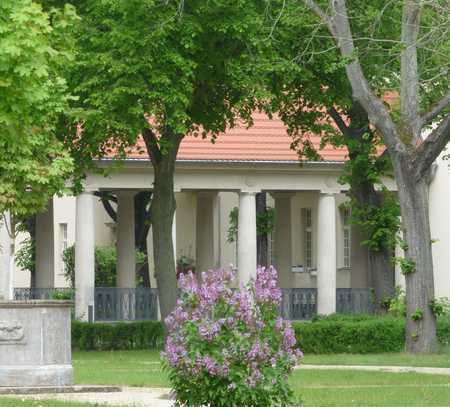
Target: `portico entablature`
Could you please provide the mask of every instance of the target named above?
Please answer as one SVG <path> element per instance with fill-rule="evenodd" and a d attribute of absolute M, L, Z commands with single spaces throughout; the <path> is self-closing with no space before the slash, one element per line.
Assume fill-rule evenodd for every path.
<path fill-rule="evenodd" d="M 297 162 L 288 163 L 274 162 L 246 163 L 234 162 L 210 162 L 206 163 L 196 162 L 182 162 L 177 164 L 175 175 L 174 187 L 176 191 L 202 190 L 245 191 L 251 192 L 270 191 L 348 191 L 348 186 L 339 184 L 339 178 L 343 172 L 343 163 L 331 163 L 327 162 L 307 163 L 301 165 Z M 153 171 L 151 165 L 146 161 L 127 161 L 115 169 L 110 162 L 101 162 L 99 166 L 105 168 L 112 168 L 106 177 L 101 174 L 88 174 L 85 187 L 94 190 L 150 189 L 153 182 Z M 396 190 L 395 182 L 391 179 L 387 178 L 383 180 L 385 186 L 390 190 Z"/>

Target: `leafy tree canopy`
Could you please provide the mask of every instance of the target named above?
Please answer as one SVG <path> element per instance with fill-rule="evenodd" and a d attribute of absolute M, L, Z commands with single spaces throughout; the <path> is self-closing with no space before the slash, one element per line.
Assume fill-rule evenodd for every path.
<path fill-rule="evenodd" d="M 71 69 L 71 84 L 79 99 L 74 105 L 75 122 L 83 122 L 83 137 L 66 139 L 79 163 L 112 153 L 122 156 L 126 146 L 134 144 L 139 133 L 148 128 L 160 135 L 156 143 L 162 153 L 171 147 L 171 135 L 202 134 L 207 131 L 215 134 L 234 124 L 236 117 L 240 116 L 248 121 L 255 105 L 256 90 L 254 80 L 257 67 L 254 63 L 265 43 L 255 34 L 261 27 L 260 21 L 263 16 L 264 1 L 224 0 L 187 2 L 151 0 L 86 0 L 74 2 L 83 21 L 77 27 L 76 36 L 79 48 L 78 57 Z"/>
<path fill-rule="evenodd" d="M 38 212 L 45 206 L 51 196 L 62 191 L 66 180 L 73 168 L 72 159 L 57 140 L 55 132 L 58 116 L 66 110 L 70 99 L 62 72 L 63 67 L 71 61 L 70 45 L 64 38 L 64 34 L 76 17 L 73 8 L 67 5 L 63 10 L 52 9 L 46 14 L 39 4 L 31 0 L 2 0 L 0 4 L 0 193 L 0 213 L 9 210 L 13 215 L 22 216 Z"/>

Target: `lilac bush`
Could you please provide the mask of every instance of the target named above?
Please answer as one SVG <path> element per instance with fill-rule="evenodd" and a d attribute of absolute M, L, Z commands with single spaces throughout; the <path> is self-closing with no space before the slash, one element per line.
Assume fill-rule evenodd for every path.
<path fill-rule="evenodd" d="M 181 275 L 179 282 L 181 294 L 175 309 L 166 319 L 168 334 L 163 355 L 177 400 L 175 405 L 179 407 L 213 406 L 218 407 L 261 407 L 290 406 L 294 401 L 293 394 L 288 383 L 288 375 L 303 354 L 297 349 L 295 335 L 290 323 L 279 316 L 279 310 L 281 299 L 281 291 L 277 286 L 277 271 L 272 267 L 267 268 L 261 267 L 257 269 L 256 281 L 251 281 L 246 287 L 234 290 L 230 287 L 235 277 L 232 271 L 221 269 L 202 274 L 201 284 L 193 274 Z"/>

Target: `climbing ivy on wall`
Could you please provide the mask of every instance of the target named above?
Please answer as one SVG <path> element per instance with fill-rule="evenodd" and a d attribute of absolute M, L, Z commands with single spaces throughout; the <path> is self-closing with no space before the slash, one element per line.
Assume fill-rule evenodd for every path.
<path fill-rule="evenodd" d="M 257 230 L 257 236 L 265 235 L 269 235 L 274 229 L 275 211 L 273 207 L 267 207 L 265 212 L 257 214 L 256 220 Z M 229 212 L 229 225 L 227 233 L 227 240 L 229 243 L 237 241 L 238 229 L 238 224 L 239 210 L 236 206 Z"/>

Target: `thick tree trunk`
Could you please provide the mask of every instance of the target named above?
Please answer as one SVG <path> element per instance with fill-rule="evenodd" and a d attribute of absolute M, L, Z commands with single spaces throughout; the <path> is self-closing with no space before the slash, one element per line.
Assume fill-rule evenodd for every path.
<path fill-rule="evenodd" d="M 175 306 L 177 297 L 177 288 L 176 269 L 172 236 L 172 225 L 176 206 L 175 197 L 173 189 L 174 167 L 174 163 L 168 162 L 172 158 L 165 156 L 161 160 L 159 166 L 155 168 L 155 177 L 151 210 L 153 241 L 153 250 L 157 284 L 158 284 L 159 298 L 161 317 L 164 320 L 167 315 L 172 311 Z"/>
<path fill-rule="evenodd" d="M 174 190 L 174 177 L 176 157 L 183 135 L 174 133 L 169 129 L 159 138 L 149 129 L 144 129 L 142 133 L 154 170 L 154 181 L 152 199 L 150 209 L 150 217 L 152 222 L 153 250 L 155 269 L 155 275 L 158 286 L 161 319 L 164 320 L 176 305 L 177 293 L 176 263 L 172 235 L 172 228 L 176 206 Z M 159 147 L 162 143 L 163 138 L 166 147 L 163 152 Z"/>
<path fill-rule="evenodd" d="M 431 353 L 437 351 L 436 319 L 430 308 L 430 303 L 434 298 L 434 283 L 431 238 L 429 219 L 428 184 L 425 176 L 418 180 L 415 174 L 415 170 L 412 166 L 412 160 L 406 155 L 397 158 L 394 162 L 395 173 L 398 186 L 404 232 L 404 239 L 406 243 L 405 259 L 412 262 L 413 268 L 406 275 L 407 327 L 406 332 L 406 351 L 414 353 Z"/>
<path fill-rule="evenodd" d="M 374 183 L 368 175 L 372 171 L 375 164 L 371 163 L 370 149 L 367 149 L 367 144 L 371 144 L 374 137 L 367 114 L 358 101 L 354 100 L 351 108 L 348 113 L 351 120 L 349 126 L 339 120 L 339 116 L 335 119 L 343 134 L 345 142 L 349 151 L 349 158 L 356 164 L 352 167 L 352 171 L 350 183 L 351 188 L 349 192 L 351 197 L 355 200 L 358 206 L 363 207 L 370 207 L 383 208 L 383 195 L 375 189 Z M 395 293 L 395 287 L 393 255 L 394 248 L 384 244 L 376 249 L 368 247 L 368 282 L 370 287 L 374 290 L 375 301 L 375 307 L 377 312 L 386 312 L 386 302 L 393 297 Z M 364 137 L 368 135 L 369 139 Z M 338 112 L 331 112 L 335 114 Z"/>
<path fill-rule="evenodd" d="M 268 260 L 268 237 L 265 233 L 263 234 L 257 234 L 257 264 L 263 266 L 267 266 Z M 257 216 L 262 215 L 266 212 L 267 208 L 266 192 L 256 193 L 256 212 Z"/>
<path fill-rule="evenodd" d="M 376 312 L 381 313 L 386 311 L 386 302 L 394 296 L 395 292 L 395 286 L 393 254 L 393 248 L 383 246 L 376 250 L 368 247 L 368 281 L 369 285 L 374 291 L 374 300 Z M 370 182 L 364 182 L 352 184 L 350 194 L 357 202 L 357 204 L 363 207 L 369 205 L 369 206 L 382 207 L 382 198 L 379 192 L 375 190 L 374 185 Z"/>
<path fill-rule="evenodd" d="M 376 311 L 382 313 L 386 312 L 388 308 L 388 301 L 394 297 L 395 291 L 394 266 L 392 252 L 385 248 L 378 251 L 369 249 L 368 255 L 369 279 L 370 288 L 371 286 L 374 291 L 375 303 Z"/>

